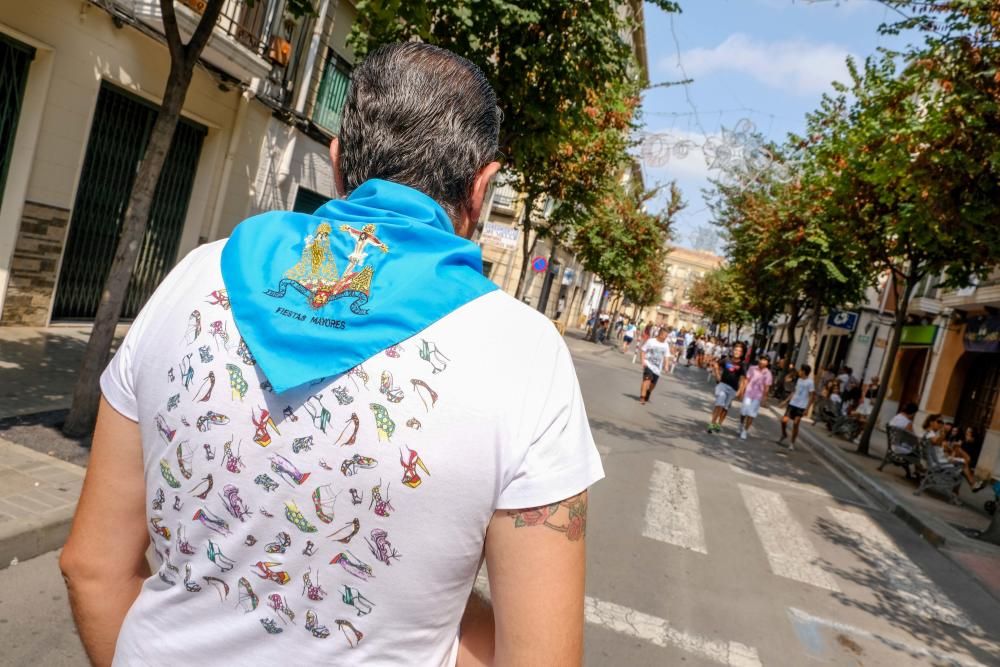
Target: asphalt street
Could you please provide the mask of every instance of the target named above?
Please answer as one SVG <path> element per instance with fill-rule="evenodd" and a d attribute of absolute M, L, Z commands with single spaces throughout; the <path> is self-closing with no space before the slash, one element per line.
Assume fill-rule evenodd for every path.
<path fill-rule="evenodd" d="M 883 511 L 803 446 L 790 453 L 777 447 L 778 419 L 763 410 L 750 440 L 740 441 L 734 409 L 721 435 L 706 433 L 713 398 L 705 370 L 681 367 L 661 380 L 648 406 L 638 405 L 640 367 L 618 352 L 575 341 L 576 363 L 596 441 L 602 453 L 607 477 L 591 491 L 588 534 L 588 665 L 1000 665 L 1000 604 L 967 575 L 895 517 Z"/>
<path fill-rule="evenodd" d="M 592 489 L 588 534 L 588 577 L 586 663 L 595 666 L 734 665 L 1000 665 L 1000 604 L 953 564 L 893 516 L 882 511 L 803 446 L 790 453 L 776 448 L 777 420 L 763 411 L 752 439 L 739 441 L 733 416 L 720 436 L 705 433 L 712 397 L 704 370 L 682 368 L 660 382 L 649 405 L 638 406 L 639 366 L 612 349 L 571 341 L 596 441 L 602 453 L 607 477 Z M 81 666 L 86 664 L 69 613 L 55 552 L 0 570 L 0 665 Z"/>

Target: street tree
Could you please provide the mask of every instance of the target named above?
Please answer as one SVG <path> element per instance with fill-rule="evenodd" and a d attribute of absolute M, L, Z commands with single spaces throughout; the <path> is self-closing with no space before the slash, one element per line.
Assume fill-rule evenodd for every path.
<path fill-rule="evenodd" d="M 749 310 L 750 305 L 743 288 L 738 270 L 730 266 L 722 266 L 705 274 L 693 284 L 689 294 L 689 303 L 700 311 L 704 317 L 717 326 L 725 325 L 733 330 L 744 325 L 754 319 Z"/>
<path fill-rule="evenodd" d="M 622 2 L 614 0 L 510 0 L 490 2 L 471 0 L 362 0 L 357 4 L 358 16 L 350 41 L 358 56 L 384 43 L 415 39 L 449 49 L 480 66 L 497 93 L 504 115 L 499 147 L 515 180 L 513 184 L 524 195 L 522 223 L 522 268 L 518 283 L 518 295 L 524 290 L 529 257 L 536 237 L 535 223 L 543 222 L 537 204 L 544 196 L 553 196 L 554 183 L 565 182 L 574 175 L 553 170 L 553 163 L 568 150 L 578 150 L 574 143 L 594 120 L 595 105 L 608 93 L 608 88 L 622 82 L 646 85 L 629 45 L 621 36 L 633 33 L 635 12 L 621 12 Z M 677 2 L 654 0 L 653 4 L 668 12 L 680 11 Z"/>
<path fill-rule="evenodd" d="M 986 275 L 1000 254 L 1000 227 L 995 223 L 1000 212 L 1000 141 L 1000 81 L 995 73 L 1000 65 L 997 49 L 970 49 L 969 42 L 930 40 L 897 58 L 890 54 L 851 68 L 853 82 L 849 91 L 854 98 L 848 112 L 848 131 L 821 156 L 835 175 L 831 180 L 831 201 L 838 214 L 851 222 L 852 242 L 864 250 L 873 271 L 888 274 L 896 299 L 894 323 L 880 390 L 872 409 L 877 415 L 886 395 L 913 293 L 918 283 L 929 276 L 944 286 L 966 286 L 974 277 Z M 867 453 L 875 420 L 869 420 L 858 449 Z"/>
<path fill-rule="evenodd" d="M 644 190 L 640 178 L 635 177 L 628 179 L 616 178 L 607 185 L 598 201 L 575 229 L 571 246 L 584 268 L 598 276 L 602 281 L 606 292 L 632 298 L 639 302 L 655 302 L 655 295 L 663 288 L 663 269 L 669 249 L 670 228 L 678 212 L 685 206 L 679 189 L 672 182 L 668 187 L 667 207 L 658 212 L 647 211 L 647 205 L 663 188 Z"/>
<path fill-rule="evenodd" d="M 784 311 L 790 315 L 787 324 L 790 335 L 789 356 L 795 349 L 795 328 L 806 309 L 810 312 L 808 336 L 810 362 L 814 363 L 822 312 L 826 309 L 859 301 L 871 277 L 862 252 L 851 244 L 842 242 L 846 231 L 841 219 L 826 206 L 827 171 L 808 154 L 805 159 L 798 159 L 788 178 L 778 178 L 778 172 L 730 174 L 728 178 L 716 181 L 710 205 L 715 222 L 724 232 L 726 253 L 745 309 L 753 314 L 759 332 L 763 332 L 775 314 Z M 824 134 L 816 130 L 808 141 L 792 135 L 784 146 L 770 146 L 769 156 L 783 165 L 787 155 L 801 153 L 800 146 L 823 140 Z M 809 125 L 821 123 L 824 115 L 810 116 Z"/>
<path fill-rule="evenodd" d="M 170 67 L 160 107 L 134 180 L 111 267 L 101 292 L 101 297 L 73 392 L 72 406 L 62 430 L 69 436 L 80 437 L 90 433 L 95 422 L 100 399 L 99 377 L 105 367 L 128 287 L 147 227 L 155 191 L 176 130 L 195 67 L 210 37 L 226 0 L 206 0 L 197 25 L 185 44 L 180 33 L 173 0 L 159 0 L 165 40 L 170 58 Z M 310 0 L 289 0 L 285 8 L 291 15 L 300 16 L 312 13 Z M 249 6 L 255 0 L 244 0 Z"/>

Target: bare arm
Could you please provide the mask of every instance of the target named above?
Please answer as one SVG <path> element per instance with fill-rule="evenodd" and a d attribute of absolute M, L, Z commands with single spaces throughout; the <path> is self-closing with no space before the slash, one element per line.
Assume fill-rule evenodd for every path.
<path fill-rule="evenodd" d="M 486 556 L 496 622 L 496 641 L 495 664 L 499 667 L 568 667 L 580 665 L 582 661 L 585 566 L 585 535 L 588 493 L 584 492 L 563 501 L 546 506 L 512 511 L 498 511 L 493 516 L 486 537 Z"/>
<path fill-rule="evenodd" d="M 138 595 L 143 581 L 151 574 L 145 555 L 149 542 L 145 512 L 145 491 L 140 434 L 138 425 L 118 413 L 102 398 L 87 472 L 70 535 L 60 558 L 60 565 L 67 587 L 74 618 L 83 644 L 92 664 L 101 667 L 111 664 L 119 632 L 126 613 Z"/>

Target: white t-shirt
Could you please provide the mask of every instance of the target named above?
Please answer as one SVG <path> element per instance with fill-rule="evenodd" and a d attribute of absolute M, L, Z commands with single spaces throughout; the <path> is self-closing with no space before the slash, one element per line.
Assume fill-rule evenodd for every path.
<path fill-rule="evenodd" d="M 796 383 L 793 396 L 790 401 L 790 405 L 797 408 L 804 409 L 808 408 L 810 395 L 815 389 L 815 384 L 812 377 L 806 378 L 799 378 Z"/>
<path fill-rule="evenodd" d="M 912 424 L 912 420 L 908 416 L 903 413 L 898 413 L 890 419 L 888 423 L 888 426 L 903 429 L 907 429 Z"/>
<path fill-rule="evenodd" d="M 378 665 L 453 665 L 461 616 L 480 563 L 487 525 L 496 510 L 540 506 L 573 496 L 603 477 L 570 354 L 554 327 L 543 316 L 498 290 L 473 300 L 406 341 L 372 357 L 351 372 L 276 396 L 243 344 L 225 298 L 219 266 L 222 241 L 197 248 L 168 276 L 138 317 L 101 379 L 104 396 L 117 411 L 140 423 L 151 539 L 162 562 L 126 615 L 118 640 L 114 665 L 355 664 Z"/>
<path fill-rule="evenodd" d="M 656 338 L 650 338 L 644 344 L 642 348 L 644 355 L 644 365 L 657 375 L 661 374 L 663 370 L 664 360 L 670 357 L 670 345 L 666 340 L 661 342 Z"/>

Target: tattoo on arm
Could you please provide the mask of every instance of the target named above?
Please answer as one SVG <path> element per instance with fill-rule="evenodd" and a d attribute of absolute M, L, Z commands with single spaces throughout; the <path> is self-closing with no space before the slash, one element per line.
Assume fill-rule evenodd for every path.
<path fill-rule="evenodd" d="M 544 506 L 507 511 L 507 515 L 514 520 L 514 528 L 521 528 L 541 525 L 553 530 L 564 533 L 569 541 L 577 541 L 585 538 L 588 501 L 585 492 L 562 501 Z"/>

